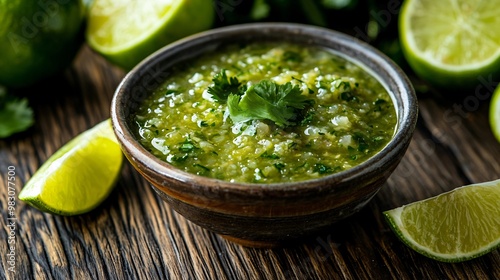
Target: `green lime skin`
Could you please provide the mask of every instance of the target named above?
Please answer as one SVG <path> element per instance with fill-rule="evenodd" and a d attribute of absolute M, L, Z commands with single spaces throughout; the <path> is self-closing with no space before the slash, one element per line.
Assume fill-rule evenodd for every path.
<path fill-rule="evenodd" d="M 62 71 L 70 65 L 84 41 L 85 8 L 81 0 L 44 0 L 40 1 L 0 0 L 0 47 L 0 84 L 10 88 L 19 88 L 29 86 Z"/>

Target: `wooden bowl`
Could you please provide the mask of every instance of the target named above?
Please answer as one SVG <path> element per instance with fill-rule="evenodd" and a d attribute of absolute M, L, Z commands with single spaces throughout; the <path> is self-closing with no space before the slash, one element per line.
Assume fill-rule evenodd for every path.
<path fill-rule="evenodd" d="M 246 246 L 265 247 L 278 245 L 313 234 L 358 211 L 372 199 L 399 163 L 411 140 L 417 117 L 417 100 L 410 82 L 400 68 L 384 55 L 372 47 L 350 36 L 330 30 L 304 25 L 284 23 L 262 23 L 239 25 L 216 29 L 192 36 L 167 46 L 148 57 L 127 74 L 117 89 L 112 102 L 111 115 L 115 133 L 127 158 L 137 171 L 150 182 L 157 194 L 181 215 L 200 226 Z M 344 55 L 348 59 L 360 65 L 378 78 L 390 93 L 397 111 L 397 126 L 393 139 L 377 154 L 359 165 L 344 171 L 313 180 L 290 183 L 258 184 L 250 183 L 233 183 L 186 173 L 157 158 L 140 145 L 131 130 L 129 123 L 139 104 L 170 75 L 172 66 L 228 43 L 262 41 L 285 41 L 329 48 Z"/>

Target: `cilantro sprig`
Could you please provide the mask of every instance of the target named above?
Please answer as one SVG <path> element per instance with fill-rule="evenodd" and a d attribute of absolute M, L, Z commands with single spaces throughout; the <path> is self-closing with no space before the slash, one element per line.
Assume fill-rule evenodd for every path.
<path fill-rule="evenodd" d="M 213 78 L 214 85 L 207 90 L 212 94 L 217 102 L 226 102 L 231 119 L 235 122 L 239 122 L 253 120 L 270 120 L 279 126 L 289 126 L 299 124 L 303 115 L 301 111 L 311 104 L 312 100 L 303 95 L 299 87 L 288 82 L 281 85 L 269 80 L 263 80 L 246 89 L 246 86 L 241 84 L 236 77 L 228 78 L 224 70 Z"/>
<path fill-rule="evenodd" d="M 33 113 L 32 109 L 29 107 L 27 99 L 19 99 L 7 94 L 7 93 L 4 89 L 0 87 L 0 138 L 5 138 L 15 133 L 23 131 L 32 126 L 34 122 Z"/>
<path fill-rule="evenodd" d="M 239 95 L 243 95 L 247 87 L 241 83 L 236 77 L 232 77 L 228 78 L 225 70 L 223 68 L 220 73 L 216 74 L 212 80 L 214 84 L 213 86 L 208 88 L 208 93 L 210 93 L 217 102 L 223 103 L 227 101 L 229 95 L 234 94 Z"/>

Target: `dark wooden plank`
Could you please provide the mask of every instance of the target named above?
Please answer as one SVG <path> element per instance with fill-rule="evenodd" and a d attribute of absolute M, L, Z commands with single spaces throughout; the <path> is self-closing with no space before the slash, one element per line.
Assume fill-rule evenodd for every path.
<path fill-rule="evenodd" d="M 125 164 L 121 177 L 115 189 L 102 205 L 90 213 L 74 217 L 60 217 L 43 213 L 17 200 L 15 206 L 16 274 L 8 273 L 8 220 L 7 172 L 9 165 L 16 168 L 16 193 L 49 156 L 74 136 L 109 117 L 109 107 L 114 90 L 125 73 L 84 47 L 72 68 L 63 74 L 32 89 L 27 93 L 37 117 L 36 125 L 28 131 L 0 142 L 0 207 L 2 214 L 0 225 L 0 260 L 2 264 L 0 279 L 303 279 L 500 279 L 500 254 L 498 250 L 474 260 L 458 264 L 441 263 L 419 255 L 401 243 L 388 227 L 382 216 L 383 211 L 442 193 L 464 184 L 497 179 L 500 173 L 500 146 L 492 136 L 488 125 L 486 100 L 462 115 L 449 110 L 455 105 L 465 104 L 466 97 L 453 100 L 426 95 L 420 96 L 421 115 L 414 137 L 402 162 L 375 198 L 360 212 L 322 233 L 285 248 L 265 249 L 244 248 L 198 227 L 175 212 L 156 196 L 148 184 L 129 164 Z M 41 93 L 50 91 L 50 97 Z"/>

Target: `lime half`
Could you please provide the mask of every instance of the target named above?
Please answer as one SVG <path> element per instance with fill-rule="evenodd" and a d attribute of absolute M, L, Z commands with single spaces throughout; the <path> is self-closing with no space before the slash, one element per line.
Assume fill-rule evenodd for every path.
<path fill-rule="evenodd" d="M 391 228 L 403 242 L 416 251 L 428 257 L 445 262 L 457 262 L 471 259 L 485 254 L 500 246 L 500 180 L 488 182 L 465 186 L 429 199 L 423 200 L 384 212 L 386 218 Z"/>
<path fill-rule="evenodd" d="M 500 144 L 500 86 L 498 87 L 497 87 L 494 93 L 490 102 L 489 115 L 490 126 L 492 131 L 494 135 Z"/>
<path fill-rule="evenodd" d="M 139 62 L 147 56 L 165 45 L 184 37 L 207 29 L 212 26 L 215 13 L 212 1 L 202 0 L 144 0 L 140 1 L 130 0 L 94 0 L 90 8 L 88 19 L 88 27 L 86 33 L 87 40 L 90 46 L 113 63 L 127 70 L 132 68 Z"/>
<path fill-rule="evenodd" d="M 467 0 L 408 0 L 403 3 L 399 20 L 399 28 L 401 44 L 404 54 L 413 70 L 426 81 L 438 87 L 448 89 L 469 89 L 478 84 L 478 77 L 500 72 L 500 38 L 499 34 L 500 26 L 500 6 L 497 1 Z"/>
<path fill-rule="evenodd" d="M 19 194 L 19 199 L 45 212 L 62 215 L 74 215 L 87 212 L 98 206 L 109 194 L 113 188 L 119 176 L 123 159 L 122 152 L 113 132 L 109 119 L 81 134 L 67 143 L 49 158 L 32 177 Z"/>

